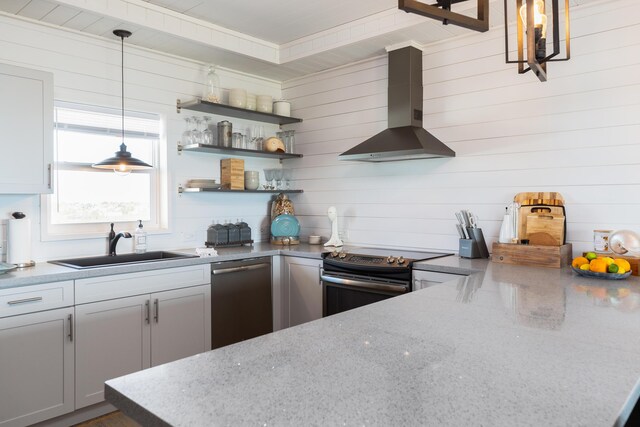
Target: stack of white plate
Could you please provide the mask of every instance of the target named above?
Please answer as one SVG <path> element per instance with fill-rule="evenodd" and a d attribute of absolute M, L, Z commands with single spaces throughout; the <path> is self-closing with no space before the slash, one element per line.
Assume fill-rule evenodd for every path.
<path fill-rule="evenodd" d="M 186 186 L 189 188 L 220 188 L 220 184 L 217 184 L 215 179 L 192 179 L 187 182 Z"/>

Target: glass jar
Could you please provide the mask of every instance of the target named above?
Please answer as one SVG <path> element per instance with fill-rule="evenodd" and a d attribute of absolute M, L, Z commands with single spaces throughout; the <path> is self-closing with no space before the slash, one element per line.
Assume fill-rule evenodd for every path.
<path fill-rule="evenodd" d="M 209 102 L 216 103 L 220 103 L 220 85 L 219 78 L 215 71 L 215 66 L 211 65 L 208 70 L 205 81 L 205 88 L 203 96 L 203 100 Z"/>

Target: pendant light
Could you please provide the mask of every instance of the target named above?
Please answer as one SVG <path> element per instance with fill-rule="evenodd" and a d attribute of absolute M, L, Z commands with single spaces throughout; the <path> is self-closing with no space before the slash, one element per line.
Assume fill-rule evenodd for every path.
<path fill-rule="evenodd" d="M 547 80 L 547 62 L 566 61 L 570 59 L 570 35 L 569 0 L 565 0 L 564 8 L 565 50 L 565 58 L 559 58 L 560 50 L 560 13 L 559 0 L 515 0 L 516 18 L 517 50 L 518 60 L 511 60 L 509 56 L 508 5 L 508 0 L 504 0 L 505 24 L 505 51 L 506 63 L 518 63 L 518 72 L 522 74 L 531 71 L 543 82 Z M 552 41 L 553 51 L 547 55 L 547 27 L 549 23 L 552 27 Z M 551 17 L 546 13 L 550 11 Z"/>
<path fill-rule="evenodd" d="M 120 150 L 116 152 L 114 156 L 92 165 L 92 167 L 100 169 L 110 169 L 119 174 L 126 175 L 134 170 L 147 169 L 152 168 L 152 166 L 132 156 L 127 150 L 124 140 L 125 131 L 124 122 L 125 118 L 124 99 L 124 39 L 132 35 L 132 33 L 126 30 L 119 29 L 113 31 L 113 34 L 121 38 L 121 77 L 122 81 L 121 90 L 122 116 L 122 143 L 120 146 Z"/>

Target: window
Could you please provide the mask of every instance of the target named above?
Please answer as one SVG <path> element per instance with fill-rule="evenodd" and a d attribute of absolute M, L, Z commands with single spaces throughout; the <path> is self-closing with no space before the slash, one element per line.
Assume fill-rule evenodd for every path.
<path fill-rule="evenodd" d="M 43 207 L 46 211 L 47 226 L 43 236 L 54 236 L 103 235 L 109 230 L 108 224 L 112 222 L 119 223 L 117 229 L 133 229 L 137 220 L 143 220 L 146 229 L 160 229 L 161 219 L 158 173 L 161 124 L 160 115 L 127 111 L 125 115 L 125 144 L 132 155 L 154 166 L 153 169 L 133 172 L 127 176 L 118 175 L 112 171 L 94 169 L 91 165 L 113 155 L 118 150 L 121 143 L 121 110 L 77 104 L 57 102 L 54 114 L 55 127 L 54 146 L 54 193 L 46 197 Z"/>

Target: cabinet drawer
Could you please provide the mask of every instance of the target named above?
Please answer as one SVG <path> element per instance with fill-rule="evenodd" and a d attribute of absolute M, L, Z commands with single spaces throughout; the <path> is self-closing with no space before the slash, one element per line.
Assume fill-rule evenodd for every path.
<path fill-rule="evenodd" d="M 29 286 L 0 290 L 0 317 L 4 317 L 59 308 L 74 305 L 74 290 L 73 281 L 58 282 Z"/>
<path fill-rule="evenodd" d="M 76 304 L 80 304 L 125 297 L 206 284 L 210 284 L 210 264 L 163 269 L 83 279 L 75 280 Z"/>

